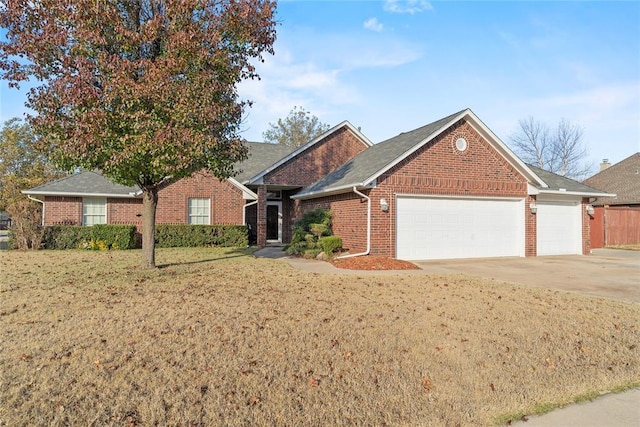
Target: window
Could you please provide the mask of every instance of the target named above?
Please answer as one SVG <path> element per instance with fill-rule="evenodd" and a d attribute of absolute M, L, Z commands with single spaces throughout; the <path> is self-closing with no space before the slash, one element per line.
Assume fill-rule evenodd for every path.
<path fill-rule="evenodd" d="M 208 225 L 210 221 L 210 199 L 206 198 L 190 198 L 188 201 L 188 224 L 201 224 Z"/>
<path fill-rule="evenodd" d="M 107 220 L 106 215 L 106 198 L 83 198 L 83 225 L 87 226 L 91 226 L 97 224 L 106 224 Z"/>

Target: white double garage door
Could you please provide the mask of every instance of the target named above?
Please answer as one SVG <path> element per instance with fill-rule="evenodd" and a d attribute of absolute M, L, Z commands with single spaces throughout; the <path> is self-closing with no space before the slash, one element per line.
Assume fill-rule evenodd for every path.
<path fill-rule="evenodd" d="M 398 196 L 396 211 L 396 257 L 400 259 L 411 260 L 520 256 L 525 256 L 525 199 L 497 198 L 463 198 Z M 582 254 L 581 207 L 578 201 L 568 201 L 538 200 L 536 217 L 537 225 L 537 255 Z"/>

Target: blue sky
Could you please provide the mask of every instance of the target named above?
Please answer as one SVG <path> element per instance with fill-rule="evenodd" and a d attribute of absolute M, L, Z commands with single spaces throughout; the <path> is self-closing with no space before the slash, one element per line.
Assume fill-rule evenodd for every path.
<path fill-rule="evenodd" d="M 286 116 L 294 106 L 302 106 L 332 126 L 348 119 L 375 143 L 470 107 L 505 143 L 518 128 L 518 120 L 531 116 L 554 127 L 562 117 L 583 126 L 590 161 L 595 167 L 604 157 L 615 163 L 640 150 L 640 2 L 468 1 L 316 1 L 290 0 L 279 2 L 277 19 L 280 23 L 274 54 L 257 66 L 262 80 L 242 83 L 239 89 L 241 97 L 255 101 L 243 124 L 243 136 L 249 140 L 260 140 L 269 123 Z M 0 121 L 22 115 L 25 91 L 10 90 L 3 81 L 0 87 Z"/>

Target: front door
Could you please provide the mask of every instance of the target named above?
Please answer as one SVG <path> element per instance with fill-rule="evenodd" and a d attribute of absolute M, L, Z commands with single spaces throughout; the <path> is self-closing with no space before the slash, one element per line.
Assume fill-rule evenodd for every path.
<path fill-rule="evenodd" d="M 268 202 L 267 207 L 267 222 L 266 226 L 267 238 L 267 242 L 272 243 L 281 243 L 282 239 L 282 227 L 281 202 Z"/>

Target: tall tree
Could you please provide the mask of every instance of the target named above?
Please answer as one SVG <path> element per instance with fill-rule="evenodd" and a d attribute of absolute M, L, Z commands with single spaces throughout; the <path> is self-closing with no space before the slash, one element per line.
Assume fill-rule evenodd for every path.
<path fill-rule="evenodd" d="M 43 84 L 29 92 L 27 105 L 39 114 L 29 118 L 45 152 L 64 170 L 80 167 L 100 170 L 118 183 L 139 186 L 143 193 L 143 266 L 155 267 L 155 215 L 159 190 L 169 183 L 206 168 L 222 180 L 233 173 L 233 165 L 246 157 L 246 149 L 238 135 L 243 112 L 249 103 L 239 99 L 236 86 L 241 80 L 259 77 L 250 61 L 272 51 L 275 38 L 275 0 L 7 0 L 0 8 L 0 25 L 7 29 L 7 42 L 0 43 L 0 76 L 15 86 L 32 76 Z"/>
<path fill-rule="evenodd" d="M 265 142 L 282 144 L 294 148 L 300 147 L 326 131 L 331 127 L 327 124 L 323 123 L 314 115 L 300 107 L 294 107 L 285 119 L 278 119 L 277 123 L 269 123 L 269 129 L 262 134 Z"/>
<path fill-rule="evenodd" d="M 28 124 L 23 122 L 18 117 L 5 122 L 0 130 L 0 211 L 7 211 L 12 218 L 14 239 L 19 249 L 37 248 L 40 243 L 41 226 L 40 228 L 41 207 L 39 203 L 27 200 L 21 193 L 22 190 L 40 185 L 52 179 L 62 176 L 48 160 L 45 156 L 36 149 L 36 138 Z"/>
<path fill-rule="evenodd" d="M 592 166 L 586 162 L 588 153 L 583 141 L 584 132 L 582 127 L 562 118 L 555 129 L 550 129 L 548 125 L 530 117 L 519 121 L 520 129 L 510 136 L 512 148 L 525 162 L 554 173 L 573 179 L 581 180 L 587 177 L 592 171 Z"/>

